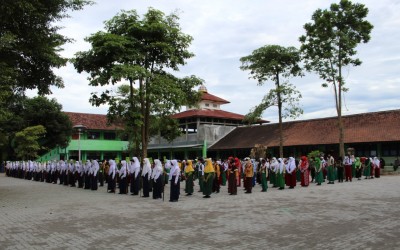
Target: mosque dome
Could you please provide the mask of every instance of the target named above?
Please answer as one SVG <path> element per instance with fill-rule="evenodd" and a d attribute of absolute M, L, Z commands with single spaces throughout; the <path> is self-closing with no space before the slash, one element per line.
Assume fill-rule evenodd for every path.
<path fill-rule="evenodd" d="M 202 84 L 199 88 L 198 90 L 199 92 L 203 92 L 207 93 L 207 88 Z"/>

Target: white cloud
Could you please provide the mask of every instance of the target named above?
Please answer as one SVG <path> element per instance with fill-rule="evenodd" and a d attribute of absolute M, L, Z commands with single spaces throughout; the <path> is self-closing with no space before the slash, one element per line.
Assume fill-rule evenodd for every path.
<path fill-rule="evenodd" d="M 144 1 L 124 0 L 98 0 L 94 6 L 88 6 L 81 11 L 71 13 L 71 18 L 62 21 L 61 26 L 66 27 L 60 32 L 74 39 L 74 43 L 66 45 L 62 55 L 71 58 L 76 52 L 88 50 L 91 46 L 83 40 L 86 37 L 104 28 L 103 22 L 111 18 L 121 10 L 137 9 L 139 14 L 145 13 L 150 6 L 160 10 L 167 14 L 179 9 L 180 22 L 183 32 L 192 36 L 194 40 L 190 48 L 196 55 L 177 74 L 181 76 L 194 74 L 205 80 L 209 92 L 232 102 L 222 107 L 228 111 L 245 114 L 254 106 L 258 104 L 272 83 L 268 83 L 264 86 L 258 86 L 255 80 L 248 79 L 248 72 L 240 71 L 240 57 L 248 55 L 255 49 L 268 44 L 299 47 L 298 37 L 304 33 L 303 25 L 311 20 L 311 16 L 317 8 L 328 8 L 333 1 L 309 0 L 298 1 L 288 0 L 252 0 L 221 0 L 217 1 L 209 0 L 198 1 L 192 0 L 171 0 L 167 1 L 155 0 Z M 400 3 L 395 0 L 366 0 L 361 2 L 371 10 L 367 18 L 374 26 L 370 42 L 358 47 L 358 57 L 364 62 L 360 67 L 346 69 L 346 80 L 350 90 L 345 96 L 347 110 L 343 109 L 345 114 L 374 111 L 399 108 L 400 79 L 399 75 L 400 61 L 400 42 Z M 53 95 L 67 111 L 95 113 L 106 113 L 106 107 L 92 107 L 88 102 L 91 93 L 97 89 L 88 86 L 87 76 L 78 74 L 71 65 L 56 71 L 64 79 L 65 88 L 61 90 L 53 89 Z M 322 80 L 310 73 L 304 77 L 289 80 L 302 92 L 303 98 L 301 102 L 305 114 L 299 119 L 305 119 L 332 116 L 336 114 L 332 88 L 321 88 Z M 264 112 L 264 119 L 277 121 L 277 112 L 273 108 Z"/>

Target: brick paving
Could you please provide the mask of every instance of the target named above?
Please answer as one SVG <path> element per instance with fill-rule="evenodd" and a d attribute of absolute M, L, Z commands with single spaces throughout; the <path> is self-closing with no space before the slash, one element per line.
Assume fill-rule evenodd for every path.
<path fill-rule="evenodd" d="M 267 193 L 261 193 L 261 187 L 257 185 L 251 194 L 245 194 L 240 187 L 237 197 L 228 195 L 226 187 L 222 187 L 220 194 L 213 194 L 210 199 L 203 199 L 201 193 L 195 192 L 193 196 L 181 196 L 179 202 L 175 203 L 168 202 L 169 193 L 166 189 L 165 202 L 131 195 L 108 194 L 103 186 L 97 191 L 86 190 L 53 184 L 16 179 L 0 175 L 0 249 L 160 249 L 400 249 L 400 175 L 383 176 L 379 179 L 357 181 L 318 186 L 312 183 L 309 187 L 280 190 L 269 188 Z"/>

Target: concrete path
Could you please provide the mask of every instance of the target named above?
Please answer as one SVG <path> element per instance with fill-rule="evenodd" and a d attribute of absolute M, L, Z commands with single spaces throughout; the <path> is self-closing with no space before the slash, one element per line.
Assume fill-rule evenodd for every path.
<path fill-rule="evenodd" d="M 312 183 L 309 187 L 280 190 L 269 188 L 267 193 L 262 193 L 259 184 L 254 188 L 252 194 L 247 194 L 239 187 L 237 196 L 228 196 L 226 187 L 222 187 L 220 194 L 213 194 L 210 199 L 203 199 L 196 184 L 194 196 L 181 196 L 179 202 L 172 203 L 168 202 L 169 192 L 166 192 L 165 202 L 130 195 L 108 194 L 103 186 L 97 191 L 92 191 L 52 184 L 16 179 L 0 175 L 0 249 L 170 249 L 400 249 L 400 176 L 383 176 L 379 179 L 357 181 L 318 186 Z"/>

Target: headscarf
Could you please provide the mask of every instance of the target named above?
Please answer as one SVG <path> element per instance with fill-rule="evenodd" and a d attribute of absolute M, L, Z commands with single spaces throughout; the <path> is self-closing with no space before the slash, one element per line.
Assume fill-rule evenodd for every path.
<path fill-rule="evenodd" d="M 149 158 L 144 158 L 144 163 L 142 172 L 142 176 L 146 176 L 144 175 L 149 174 L 149 176 L 148 176 L 150 179 L 151 171 L 151 164 L 149 160 Z"/>
<path fill-rule="evenodd" d="M 192 160 L 187 160 L 185 168 L 185 173 L 194 172 L 193 166 L 192 164 Z"/>
<path fill-rule="evenodd" d="M 284 171 L 284 166 L 283 168 L 284 164 L 283 160 L 282 158 L 278 158 L 278 165 L 277 172 L 281 173 L 281 175 Z"/>
<path fill-rule="evenodd" d="M 308 166 L 308 158 L 306 156 L 302 156 L 301 159 L 300 169 L 301 168 L 306 168 L 304 167 Z"/>
<path fill-rule="evenodd" d="M 291 173 L 296 169 L 295 159 L 293 157 L 289 157 L 287 169 L 288 172 Z"/>
<path fill-rule="evenodd" d="M 375 167 L 380 167 L 380 161 L 378 157 L 374 157 L 374 161 L 373 161 L 375 165 Z"/>
<path fill-rule="evenodd" d="M 154 167 L 152 173 L 152 178 L 156 181 L 159 177 L 163 171 L 162 166 L 162 164 L 160 160 L 159 159 L 155 159 L 154 162 Z"/>
<path fill-rule="evenodd" d="M 215 172 L 214 168 L 213 167 L 211 158 L 207 158 L 206 160 L 206 164 L 204 169 L 204 173 L 210 173 Z"/>

